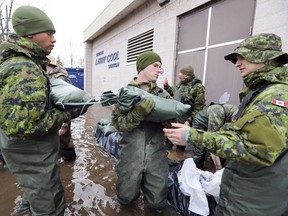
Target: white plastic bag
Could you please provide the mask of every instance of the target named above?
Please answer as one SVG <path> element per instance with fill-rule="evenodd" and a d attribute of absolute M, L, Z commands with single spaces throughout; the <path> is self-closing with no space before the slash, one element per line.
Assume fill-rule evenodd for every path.
<path fill-rule="evenodd" d="M 200 215 L 206 216 L 209 215 L 209 211 L 208 200 L 207 200 L 205 192 L 200 182 L 200 178 L 201 172 L 196 166 L 194 160 L 191 158 L 189 158 L 184 161 L 182 168 L 178 173 L 178 177 L 179 187 L 183 194 L 190 196 L 190 200 L 189 209 L 190 211 Z M 206 172 L 207 177 L 209 177 Z"/>
<path fill-rule="evenodd" d="M 217 171 L 213 174 L 213 178 L 209 181 L 202 181 L 202 185 L 206 193 L 211 195 L 214 196 L 215 199 L 218 205 L 219 201 L 220 187 L 222 175 L 224 170 L 224 168 L 223 168 Z"/>

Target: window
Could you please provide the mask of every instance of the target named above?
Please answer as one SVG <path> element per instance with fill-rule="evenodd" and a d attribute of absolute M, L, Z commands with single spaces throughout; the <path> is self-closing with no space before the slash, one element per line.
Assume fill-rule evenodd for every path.
<path fill-rule="evenodd" d="M 144 32 L 140 34 L 129 39 L 128 39 L 127 58 L 127 63 L 130 63 L 136 61 L 137 56 L 141 53 L 147 51 L 151 51 L 153 50 L 154 34 L 154 29 L 150 29 L 150 30 Z"/>

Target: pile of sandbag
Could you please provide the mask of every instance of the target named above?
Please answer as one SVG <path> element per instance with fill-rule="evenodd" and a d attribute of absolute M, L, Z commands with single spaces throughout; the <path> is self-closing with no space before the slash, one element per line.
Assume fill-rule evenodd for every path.
<path fill-rule="evenodd" d="M 103 149 L 108 155 L 114 157 L 114 158 L 118 158 L 117 150 L 118 142 L 120 135 L 119 133 L 112 124 L 110 119 L 101 119 L 96 125 L 95 129 L 94 129 L 93 133 L 94 137 L 95 135 L 96 141 Z"/>

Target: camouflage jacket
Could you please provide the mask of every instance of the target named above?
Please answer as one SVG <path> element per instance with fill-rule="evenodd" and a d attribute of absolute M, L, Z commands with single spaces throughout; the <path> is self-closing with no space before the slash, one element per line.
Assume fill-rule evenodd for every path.
<path fill-rule="evenodd" d="M 194 116 L 192 123 L 192 127 L 206 131 L 212 131 L 210 132 L 218 131 L 225 123 L 232 122 L 233 117 L 236 113 L 238 109 L 237 106 L 230 104 L 213 104 L 206 106 Z"/>
<path fill-rule="evenodd" d="M 249 74 L 244 80 L 247 87 L 240 92 L 240 100 L 252 90 L 259 88 L 265 83 L 269 83 L 273 84 L 255 96 L 255 98 L 247 105 L 242 114 L 241 118 L 234 122 L 225 124 L 217 133 L 210 132 L 204 132 L 200 130 L 190 129 L 190 135 L 188 139 L 188 144 L 194 144 L 205 147 L 218 156 L 236 161 L 240 161 L 244 163 L 252 163 L 265 166 L 270 166 L 276 159 L 288 146 L 288 94 L 287 67 L 283 67 L 265 66 L 256 72 Z"/>
<path fill-rule="evenodd" d="M 192 117 L 187 120 L 191 123 L 192 120 L 194 116 L 198 111 L 202 110 L 205 105 L 205 88 L 202 84 L 201 80 L 200 80 L 194 75 L 192 77 L 182 81 L 176 86 L 176 89 L 168 85 L 165 85 L 164 88 L 169 94 L 174 96 L 174 100 L 175 99 L 185 104 L 187 104 L 191 105 L 191 116 Z M 177 97 L 178 92 L 180 94 L 180 98 Z"/>
<path fill-rule="evenodd" d="M 57 131 L 63 122 L 68 120 L 70 117 L 69 113 L 60 111 L 50 106 L 49 99 L 49 82 L 45 72 L 48 61 L 46 54 L 41 47 L 27 39 L 11 33 L 7 41 L 0 44 L 0 127 L 6 135 L 24 138 L 33 137 L 48 133 L 52 131 Z"/>
<path fill-rule="evenodd" d="M 138 126 L 141 122 L 141 121 L 135 119 L 131 113 L 125 114 L 121 113 L 119 109 L 118 110 L 117 105 L 116 105 L 112 113 L 112 122 L 114 127 L 118 130 L 122 132 L 125 132 L 130 131 Z M 156 83 L 152 82 L 146 83 L 138 83 L 135 77 L 128 85 L 134 86 L 155 95 L 166 98 L 170 98 L 170 97 L 169 93 L 162 89 L 158 87 Z"/>

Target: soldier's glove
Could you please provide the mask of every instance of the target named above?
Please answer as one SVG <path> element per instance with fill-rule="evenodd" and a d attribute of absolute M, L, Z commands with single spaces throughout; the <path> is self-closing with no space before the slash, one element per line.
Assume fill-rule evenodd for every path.
<path fill-rule="evenodd" d="M 162 126 L 165 128 L 172 128 L 172 124 L 171 126 L 172 123 L 176 123 L 176 119 L 172 119 L 168 120 L 164 122 L 162 122 Z"/>
<path fill-rule="evenodd" d="M 81 115 L 85 114 L 87 111 L 88 107 L 84 106 L 85 107 L 81 106 L 76 106 L 78 107 L 75 107 L 71 108 L 65 110 L 70 113 L 71 118 L 69 119 L 73 119 L 79 117 Z"/>
<path fill-rule="evenodd" d="M 137 116 L 138 117 L 144 119 L 147 115 L 151 113 L 151 112 L 155 106 L 155 101 L 151 98 L 148 97 L 143 99 L 135 105 L 135 107 L 133 111 Z"/>

